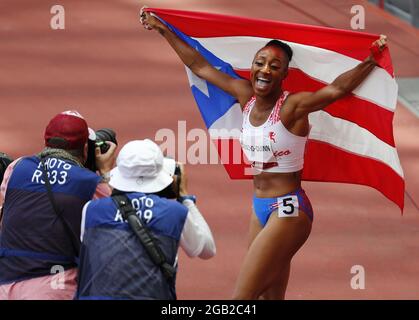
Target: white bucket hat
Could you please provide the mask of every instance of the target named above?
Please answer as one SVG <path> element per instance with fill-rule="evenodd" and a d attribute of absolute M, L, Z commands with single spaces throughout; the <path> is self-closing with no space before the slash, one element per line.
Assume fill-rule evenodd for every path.
<path fill-rule="evenodd" d="M 161 191 L 173 182 L 173 176 L 175 169 L 176 163 L 174 159 L 164 157 L 158 145 L 148 139 L 143 140 L 137 140 L 128 142 L 121 150 L 117 158 L 117 166 L 111 171 L 109 184 L 113 187 L 121 191 L 130 192 L 137 192 L 152 193 Z"/>

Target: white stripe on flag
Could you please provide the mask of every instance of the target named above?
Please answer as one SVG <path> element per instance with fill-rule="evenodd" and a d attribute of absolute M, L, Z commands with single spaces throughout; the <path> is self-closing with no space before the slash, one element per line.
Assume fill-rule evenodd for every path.
<path fill-rule="evenodd" d="M 342 119 L 336 118 L 323 111 L 319 111 L 309 114 L 309 120 L 312 127 L 310 133 L 309 138 L 327 143 L 342 150 L 379 161 L 389 166 L 399 175 L 403 178 L 404 174 L 398 157 L 396 148 L 392 147 L 381 140 L 367 130 L 351 122 Z"/>
<path fill-rule="evenodd" d="M 304 45 L 297 43 L 283 41 L 290 45 L 294 52 L 293 58 L 290 67 L 299 69 L 311 77 L 323 83 L 330 83 L 337 77 L 344 72 L 358 65 L 360 61 L 336 52 L 312 46 Z M 253 37 L 237 37 L 193 38 L 198 41 L 208 50 L 221 59 L 232 65 L 233 69 L 249 70 L 251 66 L 255 53 L 271 39 L 267 38 Z M 396 82 L 384 69 L 376 67 L 368 77 L 353 93 L 358 96 L 366 100 L 392 111 L 394 111 L 397 103 L 397 95 L 398 87 Z"/>

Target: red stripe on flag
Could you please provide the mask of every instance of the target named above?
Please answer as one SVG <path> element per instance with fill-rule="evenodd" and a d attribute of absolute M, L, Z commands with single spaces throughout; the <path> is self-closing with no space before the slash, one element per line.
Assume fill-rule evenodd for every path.
<path fill-rule="evenodd" d="M 331 115 L 357 124 L 361 127 L 366 129 L 380 139 L 391 146 L 395 147 L 392 124 L 394 113 L 371 102 L 362 99 L 353 95 L 340 99 L 327 107 L 323 111 L 327 112 Z M 283 89 L 292 92 L 310 91 L 311 92 L 317 91 L 327 85 L 308 76 L 300 70 L 292 68 L 283 84 Z M 250 71 L 236 70 L 234 71 L 242 77 L 249 79 L 250 75 Z"/>
<path fill-rule="evenodd" d="M 359 60 L 363 60 L 370 54 L 369 49 L 371 43 L 379 38 L 379 35 L 317 26 L 313 26 L 267 20 L 255 19 L 225 15 L 208 13 L 166 9 L 149 8 L 145 11 L 151 11 L 186 34 L 193 37 L 249 36 L 262 37 L 272 39 L 277 39 L 309 45 L 334 51 Z M 386 61 L 392 62 L 389 52 L 386 52 Z M 391 70 L 387 70 L 392 77 L 393 75 Z"/>
<path fill-rule="evenodd" d="M 305 159 L 303 174 L 303 179 L 307 181 L 323 181 L 348 183 L 366 185 L 374 188 L 379 191 L 389 199 L 394 202 L 403 210 L 404 206 L 404 180 L 393 170 L 385 164 L 370 158 L 362 157 L 336 148 L 331 145 L 319 141 L 309 140 L 306 149 L 306 154 L 310 154 Z"/>
<path fill-rule="evenodd" d="M 246 163 L 242 149 L 239 140 L 235 139 L 213 139 L 214 144 L 216 145 L 217 149 L 221 162 L 224 166 L 231 180 L 232 179 L 252 179 L 253 175 L 249 174 L 245 175 L 246 168 L 250 168 L 250 164 Z"/>

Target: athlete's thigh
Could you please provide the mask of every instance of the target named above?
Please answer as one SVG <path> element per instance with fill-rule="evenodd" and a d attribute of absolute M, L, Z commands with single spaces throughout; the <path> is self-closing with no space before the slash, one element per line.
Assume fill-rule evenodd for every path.
<path fill-rule="evenodd" d="M 311 231 L 312 222 L 308 216 L 303 211 L 299 211 L 298 215 L 293 217 L 279 217 L 277 213 L 272 213 L 264 229 L 269 235 L 269 247 L 272 249 L 268 250 L 273 253 L 273 259 L 279 260 L 285 258 L 291 258 L 306 241 Z"/>
<path fill-rule="evenodd" d="M 289 263 L 285 265 L 279 275 L 276 277 L 274 279 L 268 286 L 259 298 L 259 299 L 272 300 L 281 300 L 285 299 L 286 288 L 287 288 L 289 278 L 290 274 L 291 262 L 289 262 Z"/>
<path fill-rule="evenodd" d="M 250 248 L 250 246 L 256 237 L 263 228 L 253 209 L 252 208 L 252 213 L 250 221 L 249 231 L 248 240 L 248 245 Z"/>
<path fill-rule="evenodd" d="M 274 213 L 272 214 L 263 230 L 257 235 L 250 247 L 243 264 L 239 276 L 236 292 L 239 296 L 241 292 L 250 293 L 255 299 L 266 290 L 277 278 L 281 276 L 281 272 L 285 272 L 288 264 L 295 253 L 305 242 L 311 230 L 311 221 L 301 210 L 298 216 L 294 217 L 279 217 Z"/>

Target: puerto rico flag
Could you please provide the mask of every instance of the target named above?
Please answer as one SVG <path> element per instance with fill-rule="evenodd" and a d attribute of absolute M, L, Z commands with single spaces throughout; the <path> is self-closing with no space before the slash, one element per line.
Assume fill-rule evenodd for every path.
<path fill-rule="evenodd" d="M 378 39 L 378 35 L 329 28 L 196 12 L 148 8 L 172 29 L 181 38 L 201 53 L 214 67 L 237 78 L 241 77 L 249 79 L 251 66 L 255 53 L 269 41 L 276 38 L 290 45 L 294 53 L 289 69 L 289 74 L 283 85 L 283 89 L 291 92 L 308 91 L 315 91 L 330 83 L 341 74 L 357 65 L 369 55 L 369 47 L 374 40 Z M 312 127 L 306 149 L 303 179 L 309 181 L 339 182 L 365 185 L 375 188 L 396 204 L 403 210 L 404 202 L 404 178 L 394 141 L 392 123 L 397 100 L 398 87 L 394 78 L 389 51 L 385 50 L 381 67 L 376 67 L 362 84 L 348 96 L 339 100 L 320 111 L 310 114 L 309 120 Z M 193 74 L 187 67 L 186 69 L 193 95 L 212 138 L 218 146 L 222 145 L 221 141 L 227 141 L 233 151 L 238 143 L 238 135 L 230 133 L 240 131 L 242 120 L 241 108 L 235 98 Z M 242 154 L 239 163 L 232 161 L 230 156 L 222 153 L 219 147 L 220 157 L 231 179 L 249 178 L 245 174 L 246 162 Z"/>

